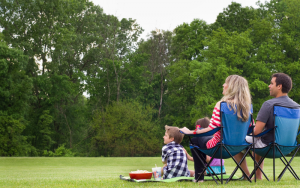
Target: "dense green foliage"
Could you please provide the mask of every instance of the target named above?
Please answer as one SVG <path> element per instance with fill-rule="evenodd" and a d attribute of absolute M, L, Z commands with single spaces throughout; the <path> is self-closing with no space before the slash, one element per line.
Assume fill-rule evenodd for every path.
<path fill-rule="evenodd" d="M 158 128 L 152 120 L 153 109 L 150 107 L 144 107 L 135 102 L 113 102 L 110 106 L 106 108 L 106 111 L 102 111 L 96 112 L 92 122 L 93 128 L 95 134 L 91 142 L 93 150 L 92 156 L 153 156 L 160 152 L 160 141 L 158 138 L 165 133 Z"/>
<path fill-rule="evenodd" d="M 206 116 L 210 117 L 215 104 L 222 96 L 222 85 L 229 74 L 237 74 L 245 77 L 249 82 L 254 108 L 255 117 L 263 102 L 269 99 L 268 85 L 272 74 L 276 72 L 285 72 L 293 78 L 293 88 L 289 95 L 294 100 L 300 104 L 300 79 L 298 75 L 300 71 L 300 0 L 272 0 L 263 4 L 258 2 L 259 8 L 245 7 L 233 2 L 219 14 L 215 23 L 209 24 L 202 20 L 196 19 L 190 23 L 183 23 L 171 31 L 153 31 L 146 40 L 138 40 L 143 30 L 133 19 L 119 19 L 112 15 L 105 14 L 101 8 L 86 0 L 13 0 L 0 2 L 0 121 L 0 156 L 159 156 L 163 142 L 164 124 L 193 129 L 196 119 Z M 83 93 L 87 91 L 88 97 Z"/>

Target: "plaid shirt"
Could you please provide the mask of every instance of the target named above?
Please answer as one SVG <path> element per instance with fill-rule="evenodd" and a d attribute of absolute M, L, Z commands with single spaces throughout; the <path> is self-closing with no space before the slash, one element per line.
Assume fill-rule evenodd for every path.
<path fill-rule="evenodd" d="M 181 145 L 176 143 L 173 141 L 163 146 L 162 151 L 162 160 L 163 162 L 167 160 L 167 166 L 163 169 L 164 175 L 163 174 L 163 179 L 171 179 L 169 178 L 184 176 L 189 177 L 190 175 L 187 164 L 187 158 L 185 153 Z"/>

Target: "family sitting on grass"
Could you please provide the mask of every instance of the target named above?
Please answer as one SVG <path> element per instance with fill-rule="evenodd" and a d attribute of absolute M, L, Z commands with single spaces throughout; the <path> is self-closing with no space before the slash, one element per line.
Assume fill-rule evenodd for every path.
<path fill-rule="evenodd" d="M 162 169 L 163 179 L 167 179 L 180 176 L 195 177 L 195 180 L 199 179 L 201 183 L 204 179 L 204 174 L 199 178 L 201 173 L 205 167 L 201 161 L 196 157 L 192 158 L 180 144 L 184 136 L 178 131 L 180 130 L 186 134 L 199 134 L 207 132 L 221 126 L 220 115 L 220 103 L 225 102 L 236 112 L 242 112 L 237 114 L 238 118 L 245 122 L 249 119 L 249 115 L 251 110 L 251 96 L 247 80 L 241 76 L 235 75 L 229 75 L 226 79 L 223 85 L 223 97 L 215 106 L 210 121 L 206 118 L 200 119 L 201 121 L 197 121 L 196 129 L 193 131 L 185 127 L 180 129 L 176 127 L 165 126 L 164 144 L 166 144 L 162 149 L 162 161 L 165 165 Z M 269 129 L 274 127 L 273 116 L 273 105 L 283 105 L 287 107 L 299 107 L 299 105 L 287 96 L 292 87 L 292 81 L 290 77 L 283 73 L 274 73 L 269 86 L 269 91 L 271 96 L 276 97 L 263 103 L 263 104 L 257 115 L 254 131 L 254 135 L 260 134 L 265 129 Z M 207 149 L 214 147 L 220 140 L 221 134 L 219 130 L 213 136 L 197 137 L 192 138 L 192 142 L 200 148 Z M 273 131 L 272 131 L 258 138 L 254 138 L 255 148 L 261 148 L 266 147 L 269 143 L 274 142 Z M 202 158 L 207 160 L 203 163 L 207 163 L 211 159 L 199 150 L 191 150 L 193 156 L 197 154 Z M 241 166 L 246 175 L 250 176 L 246 160 L 243 160 Z M 194 161 L 194 167 L 195 171 L 189 170 L 187 164 L 187 160 Z M 235 159 L 238 163 L 242 158 L 244 153 L 240 153 L 234 156 Z M 262 179 L 262 172 L 258 169 L 256 172 L 257 179 Z M 252 137 L 248 137 L 244 138 L 247 142 L 252 143 Z M 258 162 L 262 157 L 256 154 L 254 159 Z M 259 166 L 263 169 L 263 163 Z M 216 159 L 215 160 L 220 161 L 220 159 Z"/>

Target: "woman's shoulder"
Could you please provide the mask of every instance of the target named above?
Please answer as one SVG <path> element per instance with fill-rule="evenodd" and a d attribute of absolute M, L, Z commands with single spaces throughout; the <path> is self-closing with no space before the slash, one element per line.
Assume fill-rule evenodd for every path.
<path fill-rule="evenodd" d="M 214 108 L 220 109 L 220 105 L 222 101 L 218 101 L 215 106 Z"/>

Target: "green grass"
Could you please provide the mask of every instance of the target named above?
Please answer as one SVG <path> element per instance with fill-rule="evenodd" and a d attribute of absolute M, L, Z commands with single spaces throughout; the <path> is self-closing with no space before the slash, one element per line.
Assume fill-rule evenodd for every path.
<path fill-rule="evenodd" d="M 296 181 L 289 171 L 287 171 L 280 182 L 269 182 L 266 180 L 251 183 L 247 181 L 233 181 L 226 185 L 221 185 L 217 186 L 214 182 L 210 181 L 199 184 L 188 182 L 164 183 L 136 183 L 124 181 L 119 179 L 119 175 L 128 176 L 129 172 L 137 169 L 150 171 L 155 165 L 162 166 L 161 159 L 160 157 L 113 158 L 114 157 L 84 158 L 80 158 L 76 157 L 72 158 L 47 158 L 43 157 L 29 158 L 23 157 L 17 158 L 13 157 L 9 158 L 3 157 L 0 160 L 0 187 L 107 187 L 111 188 L 116 187 L 200 187 L 227 187 L 296 187 L 300 187 L 300 181 Z M 270 179 L 272 179 L 272 161 L 268 159 L 265 162 L 265 167 L 264 169 Z M 296 172 L 300 175 L 300 158 L 298 157 L 294 159 L 292 164 Z M 234 168 L 233 161 L 229 160 L 225 160 L 225 165 L 227 172 L 231 172 Z M 280 160 L 276 160 L 276 172 L 277 176 L 283 167 Z M 253 164 L 248 157 L 247 160 L 249 168 L 252 169 Z M 193 164 L 189 162 L 189 168 L 193 170 Z M 241 171 L 236 174 L 241 177 Z"/>

